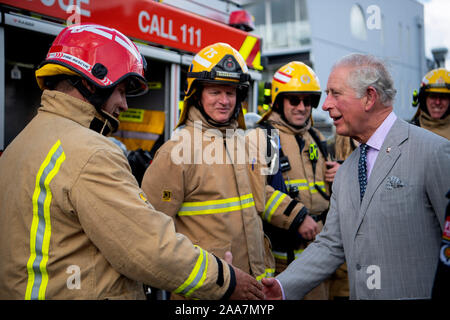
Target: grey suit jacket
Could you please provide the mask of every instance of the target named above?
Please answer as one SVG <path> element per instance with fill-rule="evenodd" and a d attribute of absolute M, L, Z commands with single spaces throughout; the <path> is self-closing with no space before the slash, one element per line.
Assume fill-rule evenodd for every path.
<path fill-rule="evenodd" d="M 409 124 L 402 120 L 397 119 L 390 130 L 381 148 L 371 173 L 364 198 L 360 204 L 359 193 L 358 172 L 359 148 L 354 151 L 339 169 L 333 183 L 331 204 L 325 226 L 314 242 L 281 274 L 276 278 L 281 282 L 287 299 L 299 299 L 334 272 L 339 265 L 347 261 L 351 299 L 418 299 L 431 297 L 433 281 L 438 261 L 441 234 L 443 229 L 446 201 L 445 195 L 450 188 L 450 141 L 421 128 Z"/>

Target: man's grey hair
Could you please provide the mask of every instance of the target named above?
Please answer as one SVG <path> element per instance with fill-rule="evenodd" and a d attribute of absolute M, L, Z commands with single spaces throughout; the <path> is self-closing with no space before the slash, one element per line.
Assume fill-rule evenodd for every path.
<path fill-rule="evenodd" d="M 371 55 L 353 53 L 342 58 L 333 65 L 333 70 L 339 67 L 348 67 L 352 68 L 347 81 L 349 86 L 355 90 L 358 98 L 363 97 L 366 91 L 369 86 L 374 87 L 378 94 L 380 102 L 384 105 L 392 105 L 394 99 L 397 91 L 394 87 L 393 80 L 384 61 Z"/>

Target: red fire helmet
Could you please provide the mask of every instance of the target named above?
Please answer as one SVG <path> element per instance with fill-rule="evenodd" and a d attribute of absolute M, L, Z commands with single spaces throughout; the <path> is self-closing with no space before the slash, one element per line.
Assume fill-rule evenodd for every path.
<path fill-rule="evenodd" d="M 135 44 L 127 37 L 115 29 L 95 24 L 84 23 L 69 26 L 63 29 L 55 39 L 44 61 L 36 72 L 36 78 L 41 89 L 45 88 L 44 81 L 45 77 L 61 74 L 78 74 L 100 88 L 110 88 L 127 79 L 127 96 L 144 94 L 148 89 L 144 74 L 146 63 Z"/>

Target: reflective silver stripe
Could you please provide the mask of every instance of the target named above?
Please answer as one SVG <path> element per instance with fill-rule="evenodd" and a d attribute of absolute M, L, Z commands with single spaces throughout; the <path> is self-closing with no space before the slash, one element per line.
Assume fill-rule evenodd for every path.
<path fill-rule="evenodd" d="M 308 184 L 307 180 L 301 179 L 297 179 L 295 180 L 285 181 L 285 184 L 288 186 L 295 186 L 300 190 L 308 190 Z"/>
<path fill-rule="evenodd" d="M 282 260 L 287 260 L 287 253 L 285 252 L 276 251 L 272 251 L 273 256 L 277 259 Z M 299 250 L 294 250 L 295 259 L 299 258 L 301 254 L 304 250 L 305 249 L 297 249 Z"/>
<path fill-rule="evenodd" d="M 277 190 L 276 190 L 269 199 L 266 203 L 265 209 L 263 213 L 263 217 L 266 221 L 270 222 L 272 216 L 280 204 L 286 196 L 287 195 L 283 193 Z"/>
<path fill-rule="evenodd" d="M 50 188 L 50 183 L 55 176 L 59 171 L 61 165 L 65 160 L 65 155 L 59 139 L 52 147 L 41 165 L 37 175 L 35 188 L 32 199 L 33 209 L 33 216 L 30 231 L 30 256 L 27 263 L 27 268 L 28 278 L 25 296 L 25 300 L 44 300 L 48 281 L 47 263 L 49 257 L 49 253 L 51 233 L 51 222 L 50 209 L 52 198 L 52 192 Z"/>
<path fill-rule="evenodd" d="M 247 195 L 225 199 L 202 201 L 204 202 L 187 202 L 183 203 L 178 213 L 179 216 L 188 215 L 194 215 L 211 214 L 238 211 L 255 205 L 254 200 L 252 194 L 247 194 Z"/>
<path fill-rule="evenodd" d="M 266 268 L 264 273 L 258 276 L 256 276 L 256 280 L 259 281 L 263 278 L 268 278 L 273 277 L 275 273 L 275 269 L 271 268 Z"/>
<path fill-rule="evenodd" d="M 188 297 L 197 289 L 202 285 L 206 277 L 208 264 L 208 252 L 199 247 L 195 246 L 200 250 L 200 254 L 198 258 L 195 266 L 188 278 L 180 287 L 175 290 L 175 292 Z"/>

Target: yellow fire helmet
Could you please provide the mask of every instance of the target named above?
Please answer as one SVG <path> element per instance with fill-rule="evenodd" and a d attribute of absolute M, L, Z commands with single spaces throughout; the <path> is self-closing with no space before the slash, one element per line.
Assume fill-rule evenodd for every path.
<path fill-rule="evenodd" d="M 282 113 L 282 98 L 284 94 L 291 93 L 312 94 L 312 107 L 317 109 L 321 95 L 320 83 L 318 78 L 315 73 L 310 67 L 303 63 L 298 61 L 293 61 L 278 69 L 274 74 L 271 85 L 271 91 L 272 107 L 269 111 L 265 113 L 260 121 L 261 122 L 265 121 L 273 110 Z"/>
<path fill-rule="evenodd" d="M 420 87 L 419 94 L 416 89 L 415 91 L 414 89 L 412 106 L 415 107 L 419 106 L 416 116 L 420 111 L 420 109 L 426 111 L 426 106 L 425 99 L 428 92 L 442 93 L 446 94 L 450 94 L 450 71 L 443 68 L 438 68 L 430 71 L 423 77 Z"/>
<path fill-rule="evenodd" d="M 237 97 L 234 117 L 238 120 L 239 127 L 245 129 L 245 122 L 243 112 L 241 106 L 242 102 L 246 99 L 249 85 L 250 77 L 247 66 L 245 61 L 239 52 L 229 45 L 225 43 L 215 43 L 204 48 L 195 55 L 187 73 L 187 87 L 180 117 L 177 127 L 185 123 L 188 113 L 188 109 L 193 103 L 192 99 L 196 93 L 198 94 L 201 83 L 230 84 L 235 84 L 237 87 Z"/>

